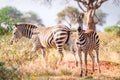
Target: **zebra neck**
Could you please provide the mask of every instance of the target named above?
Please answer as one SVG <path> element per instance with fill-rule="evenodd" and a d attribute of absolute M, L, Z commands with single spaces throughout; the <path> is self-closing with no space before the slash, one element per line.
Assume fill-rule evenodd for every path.
<path fill-rule="evenodd" d="M 23 31 L 22 34 L 23 36 L 30 39 L 31 38 L 33 33 L 32 30 L 25 30 L 27 31 Z"/>
<path fill-rule="evenodd" d="M 79 37 L 80 41 L 84 39 L 86 39 L 85 35 L 83 34 Z"/>

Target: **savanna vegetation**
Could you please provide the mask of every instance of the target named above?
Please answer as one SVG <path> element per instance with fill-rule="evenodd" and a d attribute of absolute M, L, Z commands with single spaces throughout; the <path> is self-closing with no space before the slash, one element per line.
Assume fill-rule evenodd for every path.
<path fill-rule="evenodd" d="M 8 35 L 8 34 L 0 36 L 0 76 L 0 80 L 40 80 L 49 80 L 47 79 L 54 80 L 77 80 L 84 79 L 82 80 L 91 79 L 99 79 L 103 80 L 104 79 L 119 80 L 120 78 L 120 53 L 120 37 L 114 34 L 106 32 L 99 32 L 100 40 L 100 55 L 101 67 L 103 67 L 103 69 L 101 75 L 97 76 L 97 69 L 93 75 L 89 74 L 89 76 L 81 78 L 79 78 L 79 67 L 76 67 L 74 61 L 73 55 L 69 52 L 68 47 L 65 48 L 64 53 L 64 59 L 62 63 L 61 62 L 59 66 L 56 70 L 56 64 L 59 59 L 60 59 L 59 55 L 55 49 L 48 49 L 47 51 L 47 55 L 46 60 L 49 67 L 45 68 L 45 64 L 44 60 L 40 51 L 34 52 L 31 51 L 32 47 L 31 40 L 24 38 L 20 39 L 18 42 L 11 45 L 9 43 L 11 35 Z M 76 36 L 75 37 L 76 32 L 75 34 L 74 32 L 74 40 Z M 113 70 L 112 72 L 110 71 Z M 90 62 L 90 59 L 89 60 Z"/>
<path fill-rule="evenodd" d="M 0 27 L 0 80 L 99 80 L 120 80 L 120 41 L 119 30 L 120 30 L 116 24 L 112 26 L 109 26 L 104 29 L 104 32 L 98 32 L 98 34 L 100 38 L 100 62 L 102 73 L 99 75 L 97 75 L 97 68 L 95 65 L 95 70 L 94 74 L 90 74 L 91 70 L 91 61 L 92 60 L 88 59 L 88 63 L 89 75 L 85 77 L 80 78 L 79 74 L 79 70 L 80 66 L 76 67 L 75 64 L 73 56 L 69 51 L 68 47 L 66 46 L 65 46 L 63 63 L 62 61 L 59 65 L 56 65 L 57 61 L 61 58 L 60 57 L 58 53 L 55 49 L 47 49 L 47 56 L 45 60 L 46 60 L 48 66 L 46 68 L 45 63 L 45 62 L 40 51 L 41 50 L 39 50 L 35 52 L 31 51 L 32 47 L 32 43 L 30 39 L 23 38 L 18 41 L 18 42 L 11 45 L 9 43 L 10 39 L 12 35 L 11 33 L 12 29 L 12 24 L 16 23 L 17 22 L 30 22 L 39 25 L 43 25 L 41 20 L 35 13 L 31 12 L 23 13 L 16 9 L 17 8 L 9 7 L 5 7 L 0 10 L 0 24 L 4 23 Z M 57 18 L 59 23 L 66 22 L 70 25 L 69 26 L 73 25 L 75 22 L 71 20 L 73 20 L 73 16 L 71 12 L 75 11 L 78 15 L 80 12 L 75 8 L 69 7 L 58 13 L 58 18 Z M 107 14 L 103 12 L 99 9 L 96 13 L 96 15 L 100 18 L 102 22 L 99 24 L 103 25 L 104 22 L 105 24 L 105 18 Z M 76 36 L 76 32 L 73 33 L 74 43 Z M 119 2 L 119 0 L 114 0 L 115 4 Z M 83 1 L 84 3 L 84 0 L 74 0 L 77 1 Z M 48 2 L 52 0 L 44 0 Z M 76 46 L 75 47 L 75 51 L 77 51 Z M 116 23 L 119 24 L 119 21 Z M 5 27 L 7 24 L 7 28 Z"/>

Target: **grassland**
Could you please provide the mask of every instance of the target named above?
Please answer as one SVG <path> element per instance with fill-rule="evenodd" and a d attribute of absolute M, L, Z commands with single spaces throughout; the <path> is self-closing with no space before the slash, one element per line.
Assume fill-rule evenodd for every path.
<path fill-rule="evenodd" d="M 47 58 L 46 56 L 47 65 L 50 65 L 46 67 L 45 65 L 46 65 L 44 60 L 40 51 L 34 52 L 31 51 L 32 47 L 31 40 L 24 38 L 20 39 L 17 43 L 15 43 L 12 45 L 9 44 L 9 42 L 11 35 L 8 35 L 0 36 L 0 80 L 99 80 L 120 80 L 120 41 L 120 37 L 118 37 L 112 34 L 104 33 L 98 33 L 100 38 L 100 58 L 101 62 L 100 62 L 102 70 L 102 73 L 99 75 L 97 75 L 97 65 L 95 68 L 95 73 L 92 75 L 90 74 L 91 70 L 91 62 L 89 59 L 89 75 L 86 77 L 79 78 L 79 67 L 76 67 L 74 61 L 73 55 L 69 52 L 68 47 L 64 48 L 67 50 L 64 50 L 64 57 L 65 55 L 63 62 L 58 65 L 56 65 L 57 62 L 60 58 L 58 52 L 54 49 L 47 49 Z M 74 37 L 75 39 L 75 35 L 74 33 Z"/>

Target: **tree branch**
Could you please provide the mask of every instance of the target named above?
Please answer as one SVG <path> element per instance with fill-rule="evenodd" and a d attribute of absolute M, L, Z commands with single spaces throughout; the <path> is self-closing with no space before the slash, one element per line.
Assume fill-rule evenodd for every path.
<path fill-rule="evenodd" d="M 101 5 L 103 3 L 106 1 L 109 1 L 107 0 L 98 0 L 95 5 L 95 9 L 98 9 Z"/>
<path fill-rule="evenodd" d="M 71 23 L 68 22 L 67 19 L 65 19 L 66 23 L 71 27 L 72 27 Z"/>
<path fill-rule="evenodd" d="M 95 17 L 99 20 L 96 22 L 97 24 L 100 20 L 95 13 Z"/>
<path fill-rule="evenodd" d="M 83 0 L 76 0 L 74 1 L 80 2 L 86 5 L 87 5 L 87 1 Z"/>
<path fill-rule="evenodd" d="M 81 7 L 81 6 L 78 1 L 77 3 L 80 9 L 84 12 L 86 11 Z"/>
<path fill-rule="evenodd" d="M 83 4 L 87 9 L 88 5 L 87 1 L 83 0 L 74 0 L 77 1 L 79 4 L 79 2 Z"/>

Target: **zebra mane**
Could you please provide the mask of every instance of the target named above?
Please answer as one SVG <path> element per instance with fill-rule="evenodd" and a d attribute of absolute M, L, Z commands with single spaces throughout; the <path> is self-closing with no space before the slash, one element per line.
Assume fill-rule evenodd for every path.
<path fill-rule="evenodd" d="M 13 25 L 17 28 L 19 28 L 19 26 L 23 28 L 29 27 L 32 28 L 37 28 L 37 26 L 30 23 L 17 23 Z"/>

